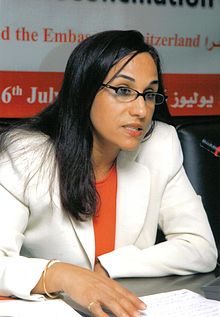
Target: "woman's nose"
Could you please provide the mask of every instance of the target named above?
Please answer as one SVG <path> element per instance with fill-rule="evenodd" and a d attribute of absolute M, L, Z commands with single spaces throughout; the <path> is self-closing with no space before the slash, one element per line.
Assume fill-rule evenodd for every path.
<path fill-rule="evenodd" d="M 147 106 L 146 102 L 143 97 L 144 96 L 138 96 L 138 98 L 137 98 L 133 101 L 132 102 L 129 109 L 132 116 L 137 116 L 141 118 L 144 118 L 146 116 L 147 110 Z"/>

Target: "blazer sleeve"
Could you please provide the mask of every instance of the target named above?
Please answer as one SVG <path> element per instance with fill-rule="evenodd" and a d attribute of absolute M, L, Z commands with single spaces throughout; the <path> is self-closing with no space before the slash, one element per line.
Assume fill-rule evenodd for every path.
<path fill-rule="evenodd" d="M 37 283 L 48 261 L 44 259 L 30 258 L 20 256 L 20 252 L 24 239 L 24 234 L 29 218 L 29 212 L 27 195 L 25 193 L 25 187 L 29 168 L 27 159 L 21 155 L 20 151 L 15 142 L 8 150 L 1 154 L 0 161 L 0 199 L 1 203 L 0 212 L 0 294 L 6 296 L 13 295 L 23 299 L 34 300 L 43 298 L 43 295 L 31 295 L 30 292 Z"/>
<path fill-rule="evenodd" d="M 160 161 L 159 163 L 162 167 L 159 176 L 167 173 L 166 181 L 160 198 L 156 193 L 160 191 L 157 184 L 157 179 L 151 181 L 157 185 L 151 188 L 151 200 L 154 199 L 161 199 L 157 224 L 151 224 L 156 226 L 159 225 L 166 237 L 166 241 L 156 244 L 139 247 L 136 242 L 132 245 L 126 245 L 99 257 L 100 262 L 108 272 L 110 276 L 114 278 L 125 277 L 139 277 L 143 276 L 147 277 L 171 275 L 172 274 L 183 275 L 201 272 L 207 272 L 215 269 L 217 258 L 217 252 L 215 243 L 207 217 L 201 201 L 201 197 L 197 196 L 186 175 L 182 163 L 183 163 L 181 147 L 175 129 L 170 126 L 169 141 L 165 147 L 161 146 L 161 150 L 168 149 L 165 154 L 168 159 L 166 166 Z M 156 160 L 151 158 L 151 167 L 153 170 Z M 150 224 L 144 224 L 142 230 L 145 231 Z M 158 142 L 156 147 L 160 149 L 159 145 L 160 140 L 152 140 L 152 142 Z M 158 153 L 158 157 L 163 157 L 162 153 Z M 148 156 L 151 156 L 148 151 Z"/>

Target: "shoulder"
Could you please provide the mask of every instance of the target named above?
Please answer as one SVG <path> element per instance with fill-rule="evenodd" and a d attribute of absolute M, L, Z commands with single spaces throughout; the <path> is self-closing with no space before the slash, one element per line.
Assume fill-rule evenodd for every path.
<path fill-rule="evenodd" d="M 165 170 L 170 171 L 174 169 L 176 170 L 180 168 L 183 161 L 182 152 L 179 140 L 175 129 L 173 126 L 157 121 L 156 120 L 155 126 L 151 135 L 145 140 L 140 144 L 139 148 L 134 151 L 130 152 L 123 152 L 119 155 L 123 158 L 123 162 L 128 161 L 132 161 L 142 165 L 146 167 L 151 170 Z"/>
<path fill-rule="evenodd" d="M 140 155 L 146 151 L 150 152 L 154 152 L 162 155 L 162 153 L 166 153 L 167 151 L 180 149 L 179 148 L 180 145 L 176 130 L 173 126 L 166 124 L 162 122 L 157 121 L 156 120 L 154 129 L 152 133 L 149 137 L 149 138 L 142 142 L 137 152 Z"/>
<path fill-rule="evenodd" d="M 26 130 L 21 128 L 17 128 L 7 133 L 7 137 L 5 138 L 6 142 L 6 145 L 9 146 L 13 144 L 15 144 L 17 147 L 26 145 L 31 144 L 41 144 L 50 139 L 49 138 L 49 137 L 43 133 L 36 131 Z"/>
<path fill-rule="evenodd" d="M 176 130 L 173 126 L 160 122 L 156 122 L 155 127 L 150 137 L 145 141 L 141 144 L 136 157 L 136 161 L 143 164 L 148 166 L 151 169 L 157 169 L 177 170 L 182 166 L 183 160 L 182 150 Z"/>
<path fill-rule="evenodd" d="M 45 155 L 53 157 L 55 155 L 51 154 L 54 152 L 52 143 L 46 135 L 42 133 L 33 131 L 27 131 L 20 128 L 14 130 L 9 133 L 5 139 L 4 144 L 1 151 L 0 160 L 1 167 L 7 166 L 11 166 L 15 171 L 23 173 L 26 168 L 38 168 L 44 161 Z"/>
<path fill-rule="evenodd" d="M 26 155 L 29 153 L 36 151 L 40 152 L 44 152 L 48 147 L 51 147 L 51 141 L 50 141 L 48 136 L 42 133 L 34 131 L 27 131 L 21 128 L 16 128 L 8 133 L 4 139 L 4 144 L 2 148 L 2 152 L 7 152 L 11 154 L 24 151 Z"/>
<path fill-rule="evenodd" d="M 0 186 L 6 189 L 8 193 L 12 193 L 13 196 L 18 198 L 21 201 L 25 201 L 25 204 L 28 204 L 28 193 L 33 184 L 36 189 L 38 184 L 43 184 L 44 188 L 49 188 L 49 183 L 55 169 L 55 161 L 54 148 L 51 142 L 47 136 L 41 133 L 26 131 L 19 129 L 17 129 L 10 132 L 5 140 L 3 149 L 0 155 Z"/>

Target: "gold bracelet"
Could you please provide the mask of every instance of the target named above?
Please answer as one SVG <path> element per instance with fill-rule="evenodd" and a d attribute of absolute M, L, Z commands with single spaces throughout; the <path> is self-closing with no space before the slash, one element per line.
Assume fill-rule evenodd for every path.
<path fill-rule="evenodd" d="M 43 281 L 42 279 L 44 292 L 45 293 L 47 297 L 54 299 L 59 297 L 59 293 L 55 292 L 56 293 L 50 293 L 47 291 L 46 284 L 46 278 L 47 270 L 54 264 L 61 261 L 57 260 L 52 259 L 52 260 L 49 261 L 46 266 L 43 272 Z"/>

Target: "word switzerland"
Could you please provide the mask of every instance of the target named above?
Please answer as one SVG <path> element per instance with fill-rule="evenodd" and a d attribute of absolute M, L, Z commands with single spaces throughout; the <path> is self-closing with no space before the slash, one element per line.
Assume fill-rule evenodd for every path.
<path fill-rule="evenodd" d="M 158 36 L 148 33 L 147 33 L 145 37 L 145 40 L 147 44 L 155 46 L 172 46 L 179 47 L 199 47 L 200 45 L 200 35 L 197 35 L 197 36 L 193 38 L 189 37 L 179 37 L 178 34 L 174 34 L 176 35 L 170 37 L 166 36 Z"/>

